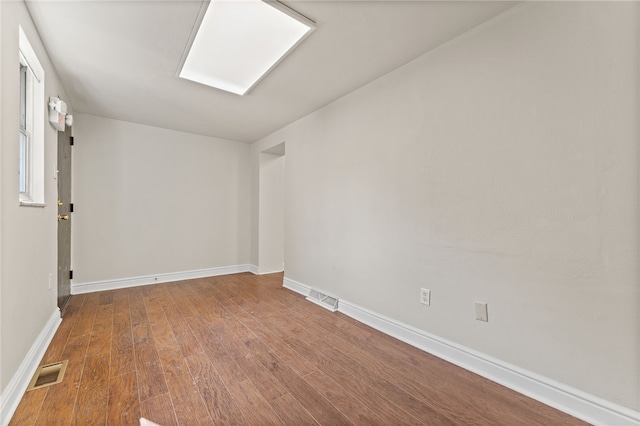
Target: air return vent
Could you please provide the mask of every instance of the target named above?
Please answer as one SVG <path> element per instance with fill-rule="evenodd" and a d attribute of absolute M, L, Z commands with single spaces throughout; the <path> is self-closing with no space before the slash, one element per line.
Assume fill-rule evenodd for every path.
<path fill-rule="evenodd" d="M 68 360 L 63 361 L 39 367 L 33 377 L 27 389 L 29 391 L 60 383 L 63 379 L 67 366 Z"/>
<path fill-rule="evenodd" d="M 333 297 L 323 293 L 315 289 L 311 289 L 309 294 L 306 299 L 333 312 L 337 311 L 338 307 L 338 298 Z"/>

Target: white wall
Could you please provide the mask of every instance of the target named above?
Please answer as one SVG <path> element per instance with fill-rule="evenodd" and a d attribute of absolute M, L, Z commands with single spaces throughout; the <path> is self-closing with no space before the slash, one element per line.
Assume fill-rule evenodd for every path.
<path fill-rule="evenodd" d="M 285 156 L 266 153 L 260 153 L 260 159 L 259 206 L 259 239 L 258 274 L 284 271 L 284 220 Z"/>
<path fill-rule="evenodd" d="M 260 151 L 285 140 L 287 145 L 285 260 L 287 277 L 327 291 L 361 306 L 485 354 L 632 409 L 639 410 L 638 175 L 638 3 L 539 3 L 522 5 L 252 145 L 253 166 Z M 474 320 L 474 301 L 488 302 L 489 323 Z M 419 287 L 432 289 L 432 306 L 419 305 Z"/>
<path fill-rule="evenodd" d="M 1 341 L 0 389 L 4 391 L 44 327 L 57 309 L 56 295 L 57 261 L 57 181 L 53 178 L 57 156 L 57 131 L 47 123 L 45 127 L 45 197 L 46 207 L 20 207 L 18 201 L 18 164 L 19 92 L 18 25 L 22 26 L 45 71 L 45 98 L 58 95 L 67 100 L 63 87 L 60 83 L 23 2 L 0 2 L 1 17 L 0 84 L 2 89 L 1 104 L 1 133 L 0 158 L 1 182 L 0 187 L 1 279 L 0 283 Z M 48 289 L 48 273 L 53 273 L 52 289 Z"/>
<path fill-rule="evenodd" d="M 0 394 L 1 396 L 4 389 L 3 375 L 4 376 L 2 365 L 3 351 L 3 346 L 1 321 L 2 317 L 2 302 L 3 284 L 2 275 L 3 271 L 2 264 L 2 244 L 0 243 Z M 2 55 L 0 51 L 0 100 L 5 97 L 3 95 L 2 66 Z M 0 183 L 0 242 L 2 241 L 2 186 Z M 0 101 L 0 138 L 3 134 L 3 129 L 2 102 Z M 2 45 L 2 38 L 3 40 L 2 31 L 2 7 L 0 3 L 0 48 Z M 3 152 L 2 143 L 0 144 L 0 176 L 2 176 L 2 163 L 3 157 L 2 150 Z"/>
<path fill-rule="evenodd" d="M 74 284 L 136 277 L 165 273 L 182 272 L 249 263 L 249 148 L 246 144 L 86 115 L 76 115 L 73 161 L 73 199 L 75 208 L 72 237 Z"/>

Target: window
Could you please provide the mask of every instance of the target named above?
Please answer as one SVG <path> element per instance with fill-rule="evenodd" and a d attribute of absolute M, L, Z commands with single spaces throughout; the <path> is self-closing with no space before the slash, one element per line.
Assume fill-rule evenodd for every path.
<path fill-rule="evenodd" d="M 19 200 L 22 205 L 44 205 L 44 136 L 45 114 L 44 75 L 43 69 L 21 27 L 19 27 L 19 67 L 20 89 L 19 100 L 20 104 L 19 145 Z"/>
<path fill-rule="evenodd" d="M 19 155 L 20 159 L 19 166 L 19 188 L 21 199 L 29 196 L 29 162 L 30 158 L 29 153 L 30 137 L 32 126 L 31 114 L 27 114 L 27 110 L 32 111 L 32 94 L 30 89 L 32 88 L 32 80 L 32 74 L 26 65 L 24 58 L 20 54 L 20 138 Z M 27 116 L 31 122 L 27 125 Z"/>

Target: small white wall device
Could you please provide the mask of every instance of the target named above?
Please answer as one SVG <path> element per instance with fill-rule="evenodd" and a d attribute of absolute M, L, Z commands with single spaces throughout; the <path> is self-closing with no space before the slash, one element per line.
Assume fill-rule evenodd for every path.
<path fill-rule="evenodd" d="M 65 119 L 67 112 L 67 107 L 66 103 L 57 97 L 50 97 L 49 106 L 49 120 L 53 127 L 59 131 L 65 131 Z"/>

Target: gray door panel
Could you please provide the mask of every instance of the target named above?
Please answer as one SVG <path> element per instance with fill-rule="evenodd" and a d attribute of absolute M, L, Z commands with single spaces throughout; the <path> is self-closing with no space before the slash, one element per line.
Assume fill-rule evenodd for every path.
<path fill-rule="evenodd" d="M 63 311 L 70 297 L 71 238 L 71 224 L 72 216 L 70 212 L 71 194 L 71 128 L 67 126 L 65 132 L 58 132 L 58 224 L 58 307 Z M 68 216 L 67 220 L 62 219 Z"/>

